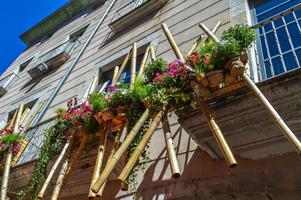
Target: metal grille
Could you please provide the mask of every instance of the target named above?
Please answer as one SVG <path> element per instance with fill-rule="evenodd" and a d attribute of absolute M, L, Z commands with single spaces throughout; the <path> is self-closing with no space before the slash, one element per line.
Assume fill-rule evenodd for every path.
<path fill-rule="evenodd" d="M 46 121 L 35 126 L 30 128 L 25 134 L 25 137 L 29 142 L 24 151 L 19 159 L 17 163 L 17 165 L 23 164 L 27 162 L 29 162 L 37 158 L 38 156 L 45 137 L 46 131 L 48 129 L 54 124 L 54 120 L 52 119 L 47 121 Z"/>
<path fill-rule="evenodd" d="M 257 53 L 261 79 L 267 79 L 281 74 L 300 67 L 301 59 L 301 31 L 300 27 L 301 23 L 301 5 L 300 1 L 282 1 L 282 3 L 275 4 L 274 6 L 267 8 L 256 13 L 257 20 L 263 20 L 254 26 L 253 26 L 257 31 L 258 36 L 257 39 Z M 269 17 L 270 12 L 271 14 L 278 13 Z"/>
<path fill-rule="evenodd" d="M 117 10 L 112 20 L 112 21 L 116 21 L 117 20 L 123 16 L 127 14 L 138 7 L 143 3 L 147 1 L 148 0 L 135 0 L 131 1 L 131 2 L 127 4 L 123 7 L 121 9 Z"/>

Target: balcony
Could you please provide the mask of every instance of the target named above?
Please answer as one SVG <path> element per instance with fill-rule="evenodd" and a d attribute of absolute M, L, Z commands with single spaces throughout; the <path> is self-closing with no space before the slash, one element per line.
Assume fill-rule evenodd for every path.
<path fill-rule="evenodd" d="M 114 16 L 111 23 L 109 25 L 113 32 L 115 33 L 120 32 L 135 24 L 153 14 L 164 6 L 168 0 L 133 0 L 117 11 Z"/>
<path fill-rule="evenodd" d="M 27 71 L 30 76 L 34 79 L 42 75 L 47 73 L 51 70 L 57 68 L 66 62 L 70 57 L 71 53 L 78 43 L 79 43 L 78 40 L 72 39 L 56 47 L 45 54 L 39 57 L 34 61 L 33 61 L 29 70 Z"/>
<path fill-rule="evenodd" d="M 7 93 L 10 87 L 11 87 L 15 80 L 18 76 L 16 71 L 12 72 L 14 73 L 8 75 L 0 80 L 0 96 L 2 96 Z"/>

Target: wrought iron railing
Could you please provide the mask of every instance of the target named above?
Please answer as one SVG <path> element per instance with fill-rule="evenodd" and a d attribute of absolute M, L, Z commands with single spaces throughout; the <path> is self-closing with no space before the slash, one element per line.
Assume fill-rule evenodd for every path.
<path fill-rule="evenodd" d="M 23 164 L 34 160 L 37 159 L 41 149 L 41 147 L 45 138 L 46 132 L 46 130 L 50 128 L 54 123 L 55 122 L 54 119 L 50 119 L 28 129 L 25 134 L 25 138 L 28 142 L 28 143 L 22 154 L 17 162 L 17 165 Z"/>
<path fill-rule="evenodd" d="M 118 10 L 116 12 L 112 20 L 112 22 L 117 20 L 123 16 L 127 14 L 138 7 L 142 4 L 148 0 L 134 0 L 124 6 Z"/>
<path fill-rule="evenodd" d="M 257 30 L 257 47 L 255 52 L 257 59 L 257 66 L 259 70 L 259 75 L 261 80 L 267 79 L 287 72 L 297 68 L 301 68 L 301 11 L 301 3 L 295 6 L 256 24 L 252 27 Z"/>
<path fill-rule="evenodd" d="M 74 38 L 72 39 L 67 41 L 52 49 L 46 53 L 38 57 L 37 58 L 36 60 L 31 63 L 32 67 L 35 67 L 42 63 L 45 63 L 55 57 L 59 55 L 60 54 L 65 53 L 69 55 L 75 47 L 79 42 L 76 38 Z"/>

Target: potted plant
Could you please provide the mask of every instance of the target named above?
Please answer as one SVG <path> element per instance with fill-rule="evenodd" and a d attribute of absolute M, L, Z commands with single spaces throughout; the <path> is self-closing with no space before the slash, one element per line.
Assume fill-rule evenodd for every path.
<path fill-rule="evenodd" d="M 223 59 L 228 59 L 228 61 L 225 66 L 226 68 L 230 70 L 230 75 L 236 78 L 244 73 L 245 69 L 245 65 L 248 61 L 248 57 L 247 50 L 252 44 L 255 41 L 256 37 L 255 31 L 246 25 L 236 25 L 234 26 L 229 28 L 228 30 L 224 31 L 222 35 L 223 45 L 220 46 L 220 51 L 222 52 L 216 52 L 219 54 L 216 56 L 220 56 L 222 53 L 228 57 Z"/>

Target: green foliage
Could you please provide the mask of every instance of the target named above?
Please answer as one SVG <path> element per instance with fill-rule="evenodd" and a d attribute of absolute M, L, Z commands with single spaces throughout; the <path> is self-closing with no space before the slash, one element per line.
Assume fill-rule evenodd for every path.
<path fill-rule="evenodd" d="M 11 133 L 1 136 L 2 137 L 0 139 L 1 143 L 3 143 L 10 147 L 14 144 L 15 144 L 21 141 L 24 137 L 21 135 L 17 133 Z"/>
<path fill-rule="evenodd" d="M 33 173 L 30 181 L 28 185 L 22 190 L 18 192 L 18 196 L 17 199 L 19 200 L 24 199 L 27 195 L 27 198 L 33 199 L 37 199 L 37 196 L 41 186 L 45 180 L 47 173 L 47 169 L 49 161 L 53 159 L 53 158 L 59 151 L 63 145 L 65 140 L 66 134 L 67 133 L 69 128 L 65 121 L 63 120 L 57 119 L 56 123 L 49 129 L 47 130 L 45 139 L 41 148 L 41 150 L 37 159 Z"/>
<path fill-rule="evenodd" d="M 105 99 L 103 95 L 96 92 L 93 92 L 93 93 L 89 95 L 88 100 L 88 102 L 92 105 L 94 113 L 95 112 L 99 112 L 108 107 L 108 103 Z"/>
<path fill-rule="evenodd" d="M 166 72 L 168 68 L 167 67 L 167 62 L 161 58 L 160 58 L 158 59 L 157 59 L 153 61 L 149 64 L 147 66 L 144 71 L 146 79 L 148 82 L 154 79 L 154 75 L 157 73 L 159 73 Z"/>
<path fill-rule="evenodd" d="M 250 47 L 253 42 L 254 42 L 256 38 L 256 34 L 255 31 L 248 26 L 246 25 L 236 25 L 232 27 L 231 27 L 227 30 L 223 32 L 222 37 L 223 40 L 235 40 L 238 42 L 239 46 L 239 51 L 241 51 Z"/>
<path fill-rule="evenodd" d="M 148 84 L 142 80 L 136 80 L 130 92 L 130 94 L 132 101 L 137 101 L 144 102 L 145 98 L 149 96 L 155 89 L 154 85 Z"/>
<path fill-rule="evenodd" d="M 97 131 L 99 127 L 98 123 L 93 116 L 94 115 L 87 115 L 84 119 L 84 128 L 86 132 L 91 134 L 97 132 Z"/>
<path fill-rule="evenodd" d="M 223 41 L 216 46 L 217 47 L 213 49 L 212 56 L 212 61 L 215 69 L 223 69 L 224 66 L 229 60 L 234 58 L 240 55 L 240 51 L 241 53 L 239 42 L 238 42 L 232 38 L 231 40 Z"/>

